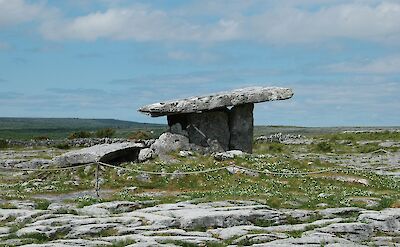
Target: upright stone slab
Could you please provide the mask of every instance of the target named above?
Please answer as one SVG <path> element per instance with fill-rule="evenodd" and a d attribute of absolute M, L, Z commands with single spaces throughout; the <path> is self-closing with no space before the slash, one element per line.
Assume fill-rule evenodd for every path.
<path fill-rule="evenodd" d="M 200 113 L 195 113 L 189 114 L 188 123 L 189 123 L 188 127 L 189 141 L 192 143 L 200 145 L 206 147 L 210 147 L 216 151 L 224 151 L 228 150 L 229 146 L 229 142 L 230 136 L 228 123 L 229 119 L 228 113 L 224 110 L 220 110 L 218 111 L 212 111 Z"/>
<path fill-rule="evenodd" d="M 194 144 L 205 147 L 209 147 L 213 149 L 213 151 L 225 151 L 229 149 L 230 132 L 229 131 L 229 120 L 228 109 L 219 109 L 221 110 L 216 110 L 199 113 L 181 114 L 168 116 L 168 123 L 172 131 L 180 128 L 175 128 L 176 125 L 180 125 L 182 130 L 181 133 L 186 132 L 188 133 L 189 141 Z"/>
<path fill-rule="evenodd" d="M 248 153 L 252 153 L 253 139 L 253 114 L 254 104 L 244 104 L 242 105 L 235 106 L 230 110 L 229 117 L 229 123 L 230 135 L 229 150 L 241 150 Z"/>

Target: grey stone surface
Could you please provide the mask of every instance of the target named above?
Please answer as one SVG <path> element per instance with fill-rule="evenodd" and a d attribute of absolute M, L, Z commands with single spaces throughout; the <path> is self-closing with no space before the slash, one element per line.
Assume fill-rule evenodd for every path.
<path fill-rule="evenodd" d="M 253 245 L 252 246 L 278 247 L 288 247 L 305 246 L 310 247 L 331 246 L 356 247 L 366 246 L 367 245 L 358 244 L 348 240 L 338 237 L 334 235 L 326 234 L 325 235 L 319 234 L 320 235 L 307 236 L 303 236 L 299 238 L 293 238 L 281 239 L 266 243 Z M 332 245 L 337 244 L 339 245 Z"/>
<path fill-rule="evenodd" d="M 362 222 L 366 222 L 367 223 L 376 229 L 379 229 L 379 231 L 388 232 L 396 234 L 400 234 L 400 208 L 388 208 L 378 212 L 376 211 L 365 211 L 360 214 L 358 220 Z"/>
<path fill-rule="evenodd" d="M 286 234 L 282 233 L 262 233 L 260 234 L 248 234 L 244 236 L 238 238 L 234 241 L 232 242 L 235 244 L 239 244 L 243 242 L 247 243 L 251 243 L 253 244 L 269 242 L 279 239 L 284 239 L 289 237 Z"/>
<path fill-rule="evenodd" d="M 351 223 L 337 223 L 321 228 L 320 227 L 317 231 L 319 232 L 328 233 L 342 236 L 344 238 L 352 241 L 356 241 L 360 242 L 368 240 L 372 234 L 373 230 L 372 226 L 368 224 L 359 222 L 353 222 Z"/>
<path fill-rule="evenodd" d="M 328 218 L 333 217 L 341 216 L 345 215 L 349 215 L 357 213 L 363 210 L 361 208 L 353 207 L 342 207 L 340 208 L 328 208 L 320 210 L 319 213 L 321 215 Z"/>
<path fill-rule="evenodd" d="M 230 133 L 229 150 L 241 150 L 248 153 L 252 153 L 253 139 L 253 114 L 254 104 L 244 104 L 235 106 L 230 110 L 229 115 L 229 125 Z"/>
<path fill-rule="evenodd" d="M 96 246 L 119 245 L 131 244 L 128 246 L 166 246 L 170 243 L 176 241 L 193 244 L 197 246 L 208 246 L 209 242 L 230 243 L 239 246 L 247 245 L 256 246 L 366 246 L 398 246 L 398 241 L 400 212 L 398 208 L 385 209 L 380 211 L 362 210 L 357 219 L 352 212 L 360 212 L 355 208 L 330 209 L 325 211 L 323 216 L 336 216 L 341 213 L 341 218 L 314 220 L 310 217 L 319 214 L 321 210 L 272 209 L 267 206 L 248 201 L 226 201 L 196 204 L 189 202 L 166 204 L 137 209 L 138 202 L 118 201 L 94 204 L 80 209 L 72 205 L 63 205 L 71 212 L 58 213 L 58 209 L 64 206 L 59 203 L 50 204 L 48 210 L 26 209 L 0 209 L 0 222 L 11 221 L 0 228 L 0 243 L 12 246 L 26 244 L 31 234 L 40 234 L 48 237 L 49 241 L 39 244 L 28 244 L 23 246 Z M 300 222 L 296 224 L 289 224 L 288 216 L 294 217 Z M 265 223 L 269 222 L 270 226 L 255 226 L 260 220 Z M 16 223 L 20 227 L 16 232 L 10 231 Z"/>
<path fill-rule="evenodd" d="M 229 106 L 233 106 L 250 103 L 255 103 L 276 100 L 282 100 L 291 98 L 293 94 L 292 90 L 288 88 L 270 87 L 251 87 L 236 90 L 229 92 L 223 92 L 207 96 L 195 97 L 179 100 L 157 103 L 141 107 L 139 111 L 150 115 L 154 117 L 180 113 L 178 114 L 200 112 Z"/>
<path fill-rule="evenodd" d="M 53 159 L 55 164 L 61 166 L 67 166 L 81 164 L 93 163 L 101 161 L 104 162 L 110 162 L 112 163 L 119 160 L 124 161 L 129 161 L 136 160 L 138 157 L 140 149 L 145 147 L 143 143 L 127 142 L 122 143 L 103 144 L 68 152 L 64 154 Z"/>

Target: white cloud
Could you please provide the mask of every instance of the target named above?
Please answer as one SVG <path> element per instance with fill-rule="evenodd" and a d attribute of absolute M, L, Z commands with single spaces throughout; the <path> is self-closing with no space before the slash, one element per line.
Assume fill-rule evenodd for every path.
<path fill-rule="evenodd" d="M 400 19 L 400 3 L 383 3 L 376 5 L 371 5 L 358 3 L 334 5 L 329 7 L 325 7 L 315 11 L 309 11 L 292 7 L 288 8 L 279 8 L 274 11 L 268 11 L 258 16 L 252 17 L 249 35 L 253 35 L 255 38 L 274 43 L 288 43 L 313 42 L 327 40 L 334 38 L 346 38 L 379 41 L 387 41 L 391 39 L 399 40 L 400 36 Z"/>
<path fill-rule="evenodd" d="M 217 24 L 206 27 L 172 16 L 161 10 L 150 9 L 148 7 L 136 5 L 128 8 L 119 8 L 109 9 L 104 12 L 97 12 L 75 18 L 71 20 L 50 20 L 42 24 L 41 31 L 46 38 L 55 40 L 72 39 L 91 41 L 101 38 L 108 38 L 118 40 L 157 41 L 166 41 L 170 40 L 177 41 L 211 41 L 231 39 L 235 35 L 236 23 L 233 21 L 220 20 Z"/>
<path fill-rule="evenodd" d="M 17 24 L 30 21 L 35 19 L 39 17 L 44 8 L 44 4 L 29 4 L 22 0 L 0 0 L 0 27 L 5 26 Z"/>
<path fill-rule="evenodd" d="M 193 57 L 194 56 L 190 53 L 182 51 L 171 51 L 167 53 L 167 57 L 170 59 L 174 60 L 183 61 L 191 60 Z"/>
<path fill-rule="evenodd" d="M 246 40 L 259 41 L 274 44 L 307 43 L 323 42 L 338 38 L 351 39 L 358 39 L 368 41 L 398 43 L 400 39 L 400 5 L 399 1 L 379 1 L 373 0 L 357 1 L 331 0 L 327 1 L 309 0 L 284 0 L 276 2 L 255 0 L 249 1 L 202 1 L 200 5 L 196 2 L 187 2 L 178 6 L 166 8 L 162 6 L 141 5 L 128 5 L 124 0 L 105 5 L 105 10 L 87 10 L 85 15 L 73 16 L 62 13 L 62 9 L 55 10 L 41 1 L 34 3 L 21 0 L 0 0 L 0 26 L 17 24 L 35 20 L 39 22 L 40 33 L 47 39 L 54 40 L 64 40 L 69 39 L 91 41 L 102 39 L 144 41 L 212 42 Z M 95 6 L 94 2 L 90 1 L 89 6 Z"/>
<path fill-rule="evenodd" d="M 392 56 L 380 58 L 373 60 L 369 60 L 361 62 L 346 62 L 329 65 L 324 68 L 331 72 L 347 73 L 351 73 L 374 74 L 393 74 L 400 73 L 400 55 Z"/>
<path fill-rule="evenodd" d="M 174 11 L 166 11 L 152 8 L 148 6 L 137 5 L 128 7 L 112 8 L 102 12 L 91 13 L 68 20 L 51 20 L 44 23 L 41 29 L 44 36 L 50 39 L 79 39 L 89 41 L 104 38 L 123 40 L 150 41 L 194 41 L 205 42 L 239 40 L 259 40 L 275 44 L 288 43 L 302 43 L 323 41 L 335 38 L 348 38 L 387 42 L 400 40 L 400 4 L 393 2 L 383 2 L 378 4 L 367 2 L 361 2 L 342 4 L 330 4 L 315 10 L 311 10 L 294 5 L 289 1 L 284 1 L 281 5 L 267 6 L 258 2 L 260 9 L 252 14 L 239 13 L 239 9 L 235 8 L 235 14 L 228 12 L 230 8 L 224 13 L 219 9 L 214 22 L 196 21 L 182 9 Z M 208 4 L 207 8 L 220 8 L 219 4 Z M 199 16 L 204 19 L 204 14 Z M 307 1 L 302 3 L 307 5 Z"/>

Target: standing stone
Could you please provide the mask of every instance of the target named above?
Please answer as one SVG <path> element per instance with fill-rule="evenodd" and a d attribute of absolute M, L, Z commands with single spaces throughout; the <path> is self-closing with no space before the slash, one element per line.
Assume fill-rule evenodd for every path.
<path fill-rule="evenodd" d="M 228 150 L 229 146 L 230 133 L 229 130 L 229 120 L 228 109 L 224 108 L 216 110 L 211 111 L 207 111 L 200 113 L 192 113 L 188 114 L 172 115 L 168 116 L 168 124 L 171 126 L 181 125 L 183 131 L 187 131 L 189 138 L 189 142 L 201 146 L 206 147 L 210 147 L 212 151 L 219 152 Z"/>
<path fill-rule="evenodd" d="M 241 150 L 248 153 L 252 153 L 253 139 L 253 114 L 254 104 L 250 103 L 251 104 L 246 104 L 235 106 L 231 109 L 229 116 L 229 123 L 230 135 L 229 150 Z"/>

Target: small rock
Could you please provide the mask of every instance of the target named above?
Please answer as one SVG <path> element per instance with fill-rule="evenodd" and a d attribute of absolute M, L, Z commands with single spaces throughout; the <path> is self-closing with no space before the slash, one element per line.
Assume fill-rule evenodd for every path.
<path fill-rule="evenodd" d="M 90 174 L 92 170 L 92 166 L 91 165 L 87 165 L 86 167 L 85 165 L 84 172 L 85 175 L 89 175 Z"/>
<path fill-rule="evenodd" d="M 171 176 L 171 179 L 177 179 L 181 178 L 185 176 L 185 175 L 180 173 L 182 172 L 178 170 L 175 170 Z"/>
<path fill-rule="evenodd" d="M 0 236 L 4 234 L 6 234 L 10 232 L 11 231 L 9 227 L 0 227 Z"/>
<path fill-rule="evenodd" d="M 244 169 L 240 167 L 234 166 L 230 166 L 226 168 L 227 171 L 232 174 L 243 174 L 248 176 L 257 177 L 259 176 L 259 173 L 245 169 Z"/>
<path fill-rule="evenodd" d="M 193 156 L 193 152 L 191 151 L 187 151 L 183 150 L 179 152 L 179 156 L 184 157 L 186 157 Z"/>
<path fill-rule="evenodd" d="M 238 150 L 231 150 L 229 151 L 217 153 L 214 156 L 215 160 L 221 161 L 230 159 L 234 159 L 236 157 L 242 157 L 246 154 L 242 151 Z"/>
<path fill-rule="evenodd" d="M 129 187 L 127 187 L 123 188 L 123 192 L 124 191 L 131 193 L 135 192 L 137 189 L 137 187 L 133 186 Z"/>
<path fill-rule="evenodd" d="M 149 174 L 145 173 L 142 173 L 138 175 L 137 174 L 136 179 L 140 182 L 150 182 L 151 180 L 151 176 Z"/>

